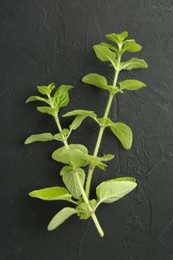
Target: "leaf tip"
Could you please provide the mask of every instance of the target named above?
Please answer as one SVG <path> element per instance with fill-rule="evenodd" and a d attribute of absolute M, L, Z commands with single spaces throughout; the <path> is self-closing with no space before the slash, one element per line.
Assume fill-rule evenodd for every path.
<path fill-rule="evenodd" d="M 28 196 L 33 197 L 35 197 L 33 195 L 33 191 L 32 191 L 28 193 Z"/>
<path fill-rule="evenodd" d="M 29 139 L 28 137 L 24 142 L 25 145 L 29 144 L 28 138 Z"/>

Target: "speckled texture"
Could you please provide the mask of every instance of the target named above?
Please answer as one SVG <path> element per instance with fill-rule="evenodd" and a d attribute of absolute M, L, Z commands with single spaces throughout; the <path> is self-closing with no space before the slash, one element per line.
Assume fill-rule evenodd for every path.
<path fill-rule="evenodd" d="M 1 0 L 0 19 L 0 96 L 1 102 L 0 117 L 1 125 L 0 134 L 1 142 L 0 149 L 1 221 L 0 260 L 53 260 L 57 259 L 66 260 L 173 260 L 173 254 L 173 73 L 173 0 L 167 0 L 64 0 L 31 0 L 27 1 L 17 0 Z M 136 177 L 138 182 L 138 188 L 128 196 L 115 204 L 103 206 L 98 212 L 98 216 L 105 232 L 105 238 L 101 239 L 98 235 L 93 224 L 89 222 L 81 222 L 74 216 L 57 230 L 53 232 L 47 232 L 46 227 L 49 221 L 55 213 L 63 207 L 64 203 L 44 202 L 30 199 L 27 194 L 30 190 L 53 185 L 61 185 L 61 180 L 58 174 L 61 166 L 51 161 L 50 154 L 58 145 L 54 143 L 36 144 L 27 147 L 22 144 L 24 140 L 29 134 L 49 131 L 56 132 L 55 123 L 47 116 L 36 113 L 34 104 L 25 105 L 25 99 L 36 92 L 35 86 L 54 82 L 58 85 L 63 83 L 75 85 L 69 106 L 64 111 L 80 108 L 94 110 L 101 116 L 107 101 L 107 96 L 104 92 L 81 83 L 81 77 L 90 72 L 95 72 L 105 75 L 111 82 L 113 75 L 112 71 L 104 64 L 97 60 L 92 49 L 92 45 L 103 40 L 106 33 L 128 30 L 131 37 L 136 39 L 143 47 L 142 52 L 136 56 L 146 59 L 149 65 L 149 70 L 137 70 L 123 73 L 120 78 L 132 77 L 146 82 L 148 87 L 137 92 L 118 96 L 114 102 L 111 111 L 112 120 L 119 120 L 130 125 L 134 134 L 133 148 L 129 151 L 124 151 L 116 140 L 109 132 L 105 133 L 102 147 L 100 153 L 115 153 L 116 157 L 109 165 L 108 170 L 104 173 L 98 171 L 94 176 L 93 187 L 104 179 L 127 175 Z M 73 136 L 72 142 L 84 143 L 92 151 L 98 129 L 92 121 L 88 120 L 83 125 Z M 69 121 L 65 120 L 64 125 Z"/>

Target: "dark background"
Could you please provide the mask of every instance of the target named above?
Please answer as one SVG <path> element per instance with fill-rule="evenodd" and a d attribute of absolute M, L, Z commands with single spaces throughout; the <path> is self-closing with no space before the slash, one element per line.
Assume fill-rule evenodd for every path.
<path fill-rule="evenodd" d="M 0 260 L 54 260 L 58 259 L 65 260 L 96 260 L 173 260 L 173 254 L 173 83 L 173 0 L 167 0 L 87 0 L 37 0 L 19 1 L 1 0 L 0 17 L 0 100 L 0 133 L 1 137 L 0 154 L 0 192 L 1 203 Z M 138 186 L 131 194 L 114 204 L 104 205 L 98 210 L 97 214 L 106 236 L 101 240 L 92 222 L 79 221 L 75 215 L 53 232 L 49 232 L 45 229 L 51 218 L 65 205 L 71 206 L 66 202 L 46 202 L 32 199 L 27 195 L 29 191 L 49 186 L 62 185 L 59 173 L 62 166 L 51 160 L 50 155 L 53 150 L 61 145 L 57 143 L 38 143 L 28 146 L 23 145 L 24 141 L 32 133 L 50 132 L 56 133 L 56 127 L 51 117 L 36 112 L 36 103 L 25 104 L 25 100 L 30 96 L 37 93 L 35 86 L 44 85 L 55 82 L 57 86 L 63 83 L 76 86 L 70 93 L 71 100 L 68 107 L 63 109 L 63 113 L 77 108 L 95 110 L 102 117 L 107 101 L 107 94 L 103 91 L 81 83 L 81 78 L 88 73 L 93 72 L 105 75 L 111 83 L 113 72 L 111 68 L 97 59 L 92 49 L 93 45 L 105 39 L 104 35 L 111 32 L 119 33 L 127 29 L 130 38 L 135 38 L 143 47 L 143 51 L 135 55 L 147 61 L 150 67 L 146 70 L 135 70 L 121 74 L 120 79 L 131 78 L 139 79 L 145 82 L 148 87 L 139 91 L 118 96 L 114 101 L 110 115 L 112 120 L 125 122 L 132 128 L 134 135 L 134 141 L 132 149 L 128 151 L 123 150 L 114 136 L 108 132 L 105 133 L 100 154 L 107 153 L 115 153 L 115 159 L 111 161 L 105 173 L 97 170 L 93 182 L 93 188 L 103 180 L 121 176 L 133 176 L 137 178 Z M 98 130 L 94 122 L 87 119 L 80 129 L 74 132 L 71 142 L 84 143 L 92 153 Z M 63 125 L 67 126 L 69 120 L 63 120 Z"/>

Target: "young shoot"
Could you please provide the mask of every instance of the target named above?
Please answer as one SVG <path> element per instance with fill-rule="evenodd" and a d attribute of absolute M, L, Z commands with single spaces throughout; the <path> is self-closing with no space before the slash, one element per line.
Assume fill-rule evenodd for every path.
<path fill-rule="evenodd" d="M 112 33 L 105 35 L 109 42 L 103 42 L 93 46 L 94 51 L 98 59 L 103 62 L 107 62 L 111 70 L 114 70 L 114 78 L 112 83 L 107 81 L 106 77 L 95 73 L 91 73 L 83 77 L 81 81 L 88 85 L 92 85 L 105 91 L 108 91 L 109 95 L 103 116 L 100 119 L 95 112 L 86 110 L 74 110 L 66 113 L 62 117 L 75 117 L 67 128 L 62 129 L 59 112 L 62 108 L 68 105 L 69 101 L 69 92 L 73 87 L 69 85 L 61 85 L 56 91 L 53 82 L 47 86 L 37 86 L 39 96 L 32 96 L 27 99 L 26 103 L 33 101 L 38 101 L 45 104 L 36 108 L 38 111 L 52 116 L 57 126 L 57 134 L 46 133 L 36 134 L 32 135 L 26 139 L 25 144 L 29 144 L 37 141 L 44 142 L 54 140 L 60 142 L 62 146 L 52 153 L 52 159 L 64 165 L 60 172 L 64 185 L 64 187 L 55 186 L 32 191 L 28 194 L 32 197 L 48 201 L 63 200 L 71 203 L 71 207 L 65 207 L 53 217 L 48 226 L 49 231 L 56 229 L 60 225 L 67 219 L 74 214 L 78 216 L 81 220 L 92 219 L 101 237 L 103 237 L 104 233 L 96 215 L 96 209 L 103 203 L 112 203 L 122 198 L 134 189 L 137 185 L 135 178 L 129 177 L 116 178 L 102 182 L 96 188 L 96 198 L 90 198 L 90 189 L 93 176 L 95 169 L 103 171 L 107 167 L 106 162 L 113 159 L 115 155 L 109 154 L 99 157 L 99 152 L 104 132 L 107 131 L 112 131 L 112 137 L 116 137 L 122 145 L 124 149 L 128 150 L 131 148 L 133 139 L 132 131 L 129 126 L 121 122 L 113 122 L 109 116 L 110 109 L 115 95 L 123 94 L 127 91 L 134 91 L 146 87 L 145 83 L 135 79 L 126 79 L 120 82 L 118 81 L 119 73 L 124 70 L 140 69 L 148 67 L 146 62 L 142 59 L 132 58 L 126 61 L 121 61 L 123 55 L 127 52 L 134 53 L 140 51 L 142 46 L 133 39 L 127 39 L 128 35 L 126 31 L 119 34 Z M 99 126 L 99 130 L 93 153 L 89 155 L 87 147 L 82 144 L 70 143 L 70 137 L 73 131 L 79 128 L 81 124 L 87 117 L 92 118 Z"/>

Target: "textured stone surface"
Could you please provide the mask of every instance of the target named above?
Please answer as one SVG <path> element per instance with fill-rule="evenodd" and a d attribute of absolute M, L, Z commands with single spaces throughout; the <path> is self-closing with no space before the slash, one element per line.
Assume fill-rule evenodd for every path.
<path fill-rule="evenodd" d="M 0 147 L 1 197 L 1 223 L 0 260 L 47 260 L 52 259 L 71 260 L 76 259 L 93 260 L 97 259 L 104 260 L 172 260 L 173 256 L 173 140 L 173 10 L 173 0 L 89 0 L 39 0 L 21 1 L 1 0 L 0 19 L 0 69 L 1 73 L 0 82 L 0 116 L 1 124 L 0 133 L 1 143 Z M 64 111 L 80 108 L 94 110 L 101 116 L 107 101 L 107 95 L 97 89 L 83 85 L 80 80 L 86 73 L 95 72 L 107 76 L 111 82 L 113 75 L 111 69 L 97 60 L 92 50 L 92 45 L 103 40 L 106 33 L 128 31 L 130 36 L 143 45 L 143 51 L 137 56 L 146 59 L 149 65 L 149 70 L 138 70 L 122 74 L 120 78 L 130 77 L 139 79 L 147 83 L 148 88 L 136 92 L 118 96 L 112 105 L 111 116 L 113 120 L 119 120 L 130 125 L 134 134 L 134 141 L 133 148 L 128 152 L 123 150 L 115 139 L 109 133 L 105 133 L 103 144 L 100 153 L 116 153 L 116 158 L 110 164 L 105 174 L 97 172 L 94 179 L 93 186 L 107 178 L 127 175 L 136 177 L 138 182 L 138 188 L 131 194 L 115 204 L 103 206 L 98 212 L 98 216 L 105 232 L 105 239 L 100 239 L 93 224 L 89 222 L 81 222 L 74 216 L 57 230 L 53 232 L 47 232 L 46 227 L 49 221 L 55 213 L 63 207 L 64 203 L 48 203 L 30 199 L 27 194 L 31 190 L 62 183 L 58 174 L 61 167 L 50 160 L 50 153 L 57 147 L 55 143 L 41 144 L 36 144 L 26 147 L 22 144 L 26 137 L 32 133 L 51 131 L 56 132 L 54 122 L 48 117 L 35 112 L 34 104 L 25 105 L 26 98 L 36 92 L 35 86 L 54 82 L 58 85 L 63 83 L 75 85 L 69 106 Z M 89 120 L 73 135 L 72 142 L 83 142 L 92 151 L 97 132 L 97 127 Z"/>

